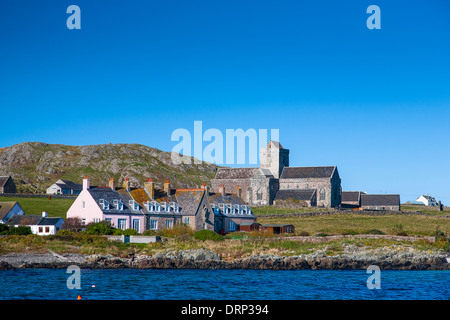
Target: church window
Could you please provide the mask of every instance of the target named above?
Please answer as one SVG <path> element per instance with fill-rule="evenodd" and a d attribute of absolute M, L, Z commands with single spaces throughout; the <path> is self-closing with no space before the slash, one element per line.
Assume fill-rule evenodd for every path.
<path fill-rule="evenodd" d="M 262 192 L 259 190 L 258 189 L 257 196 L 257 200 L 262 200 L 263 198 Z"/>
<path fill-rule="evenodd" d="M 324 189 L 321 189 L 320 194 L 320 198 L 318 199 L 324 201 L 325 199 L 325 194 L 326 194 Z"/>

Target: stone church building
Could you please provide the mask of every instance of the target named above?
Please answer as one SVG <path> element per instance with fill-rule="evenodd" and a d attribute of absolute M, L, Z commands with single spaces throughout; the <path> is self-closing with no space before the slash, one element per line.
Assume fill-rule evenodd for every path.
<path fill-rule="evenodd" d="M 211 184 L 213 192 L 235 194 L 252 206 L 259 206 L 277 204 L 289 201 L 307 206 L 330 207 L 338 207 L 341 202 L 341 180 L 336 166 L 304 167 L 289 167 L 289 150 L 282 147 L 278 141 L 270 141 L 265 149 L 260 150 L 260 168 L 219 168 Z"/>

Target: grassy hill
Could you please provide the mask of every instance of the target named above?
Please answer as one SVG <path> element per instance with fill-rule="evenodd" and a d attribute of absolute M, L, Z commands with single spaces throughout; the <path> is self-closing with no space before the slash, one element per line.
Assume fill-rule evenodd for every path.
<path fill-rule="evenodd" d="M 173 164 L 170 153 L 139 144 L 110 144 L 79 146 L 72 146 L 56 144 L 48 144 L 40 142 L 27 142 L 0 149 L 0 175 L 11 175 L 14 179 L 19 192 L 26 193 L 43 193 L 53 183 L 59 179 L 67 179 L 80 184 L 84 175 L 89 175 L 92 185 L 106 185 L 112 176 L 117 184 L 121 185 L 127 176 L 130 180 L 131 186 L 135 187 L 142 186 L 146 178 L 153 178 L 157 187 L 162 187 L 165 180 L 169 179 L 174 187 L 198 187 L 203 182 L 209 183 L 214 176 L 218 166 L 209 163 L 195 164 Z"/>

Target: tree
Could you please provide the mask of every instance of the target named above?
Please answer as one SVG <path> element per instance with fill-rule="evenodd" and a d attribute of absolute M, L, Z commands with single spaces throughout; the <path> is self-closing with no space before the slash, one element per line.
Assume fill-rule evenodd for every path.
<path fill-rule="evenodd" d="M 82 221 L 81 218 L 77 217 L 70 217 L 72 218 L 67 218 L 62 226 L 62 229 L 65 230 L 76 232 L 80 232 L 83 227 Z"/>
<path fill-rule="evenodd" d="M 95 223 L 91 223 L 86 226 L 86 234 L 93 235 L 112 235 L 114 232 L 115 228 L 111 227 L 111 225 L 109 221 L 100 221 L 102 222 Z"/>

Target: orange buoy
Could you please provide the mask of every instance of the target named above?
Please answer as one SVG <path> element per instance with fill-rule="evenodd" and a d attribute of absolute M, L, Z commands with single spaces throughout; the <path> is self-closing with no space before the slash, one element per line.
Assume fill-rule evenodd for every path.
<path fill-rule="evenodd" d="M 81 297 L 82 296 L 78 295 L 77 300 L 81 300 Z"/>

